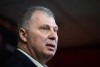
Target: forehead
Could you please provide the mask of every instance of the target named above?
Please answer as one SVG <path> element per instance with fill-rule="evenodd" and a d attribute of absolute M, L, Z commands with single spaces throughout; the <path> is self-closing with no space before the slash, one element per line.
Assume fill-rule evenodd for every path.
<path fill-rule="evenodd" d="M 50 16 L 46 13 L 42 11 L 35 11 L 32 15 L 31 19 L 31 23 L 35 25 L 45 25 L 54 26 L 58 27 L 53 16 Z"/>

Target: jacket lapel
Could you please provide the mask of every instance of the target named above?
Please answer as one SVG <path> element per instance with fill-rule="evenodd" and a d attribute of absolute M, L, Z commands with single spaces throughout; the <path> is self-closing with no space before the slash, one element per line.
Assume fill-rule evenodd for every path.
<path fill-rule="evenodd" d="M 16 50 L 16 58 L 17 58 L 22 62 L 25 67 L 37 67 L 29 58 L 22 53 L 20 51 Z"/>

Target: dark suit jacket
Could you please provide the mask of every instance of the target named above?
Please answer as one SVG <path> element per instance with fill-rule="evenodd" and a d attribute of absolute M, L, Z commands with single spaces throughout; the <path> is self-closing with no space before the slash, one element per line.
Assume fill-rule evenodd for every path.
<path fill-rule="evenodd" d="M 13 54 L 11 58 L 9 58 L 9 59 L 4 66 L 5 67 L 38 67 L 34 64 L 33 64 L 31 60 L 26 56 L 22 53 L 20 51 L 16 50 L 14 54 L 14 56 Z"/>

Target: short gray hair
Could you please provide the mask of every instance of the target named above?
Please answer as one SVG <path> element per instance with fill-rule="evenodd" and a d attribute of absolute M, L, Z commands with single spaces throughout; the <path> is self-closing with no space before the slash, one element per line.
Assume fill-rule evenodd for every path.
<path fill-rule="evenodd" d="M 50 16 L 54 17 L 54 15 L 52 11 L 51 10 L 41 6 L 33 6 L 35 7 L 31 7 L 25 10 L 20 18 L 19 22 L 18 23 L 18 29 L 22 28 L 26 28 L 31 17 L 34 12 L 38 10 L 41 11 L 42 11 L 48 14 L 48 16 Z"/>

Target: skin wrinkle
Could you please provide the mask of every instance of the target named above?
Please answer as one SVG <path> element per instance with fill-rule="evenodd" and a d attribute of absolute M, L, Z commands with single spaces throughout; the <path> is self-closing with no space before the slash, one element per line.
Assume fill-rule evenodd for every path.
<path fill-rule="evenodd" d="M 25 42 L 24 45 L 18 47 L 21 49 L 25 51 L 26 52 L 35 59 L 37 60 L 43 65 L 50 59 L 55 55 L 57 49 L 58 35 L 57 36 L 58 27 L 56 23 L 55 22 L 54 18 L 51 16 L 50 16 L 44 12 L 42 11 L 36 11 L 33 13 L 27 28 L 26 27 L 25 31 L 22 30 L 24 34 L 24 36 L 22 35 L 25 40 L 26 40 L 26 44 Z M 55 47 L 53 48 L 49 46 L 45 46 L 48 44 L 54 44 Z M 45 28 L 47 29 L 40 28 L 43 26 Z M 46 27 L 47 26 L 49 27 Z"/>

